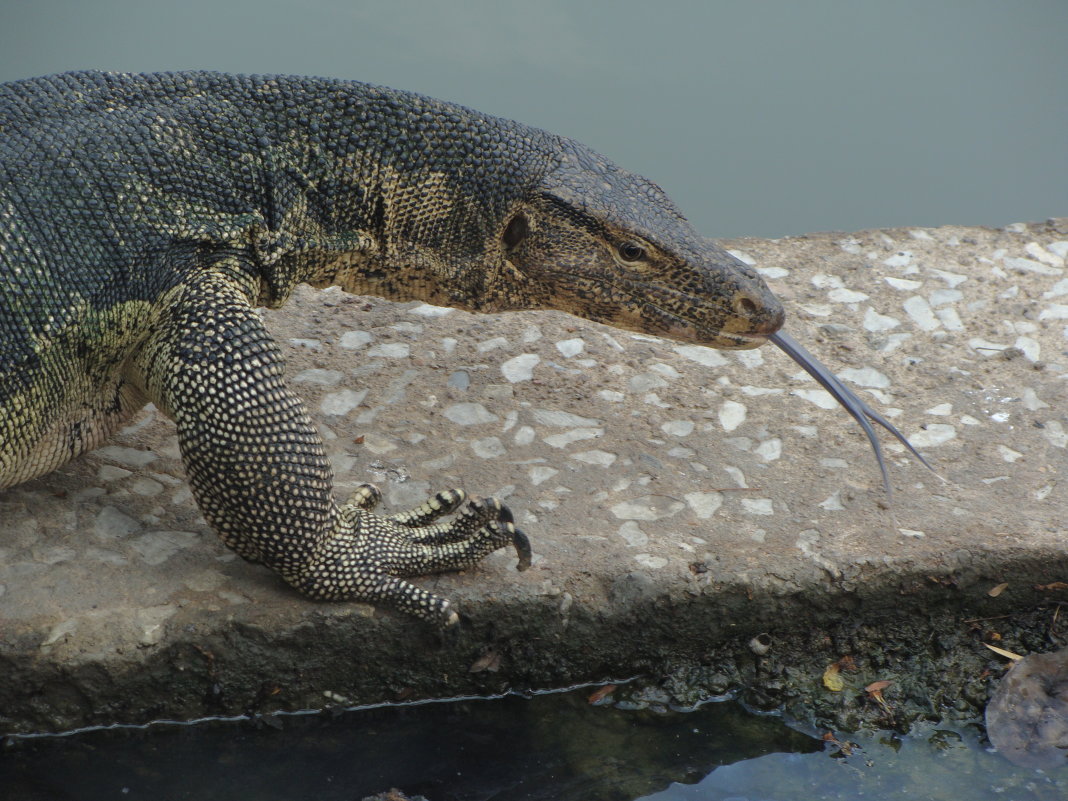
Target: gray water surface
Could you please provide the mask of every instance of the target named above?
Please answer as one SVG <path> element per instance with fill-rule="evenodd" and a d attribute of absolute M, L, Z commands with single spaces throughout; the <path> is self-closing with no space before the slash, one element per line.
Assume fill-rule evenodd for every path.
<path fill-rule="evenodd" d="M 375 82 L 451 100 L 575 137 L 664 186 L 702 231 L 711 236 L 777 236 L 815 231 L 958 223 L 998 225 L 1068 215 L 1068 3 L 1063 0 L 885 0 L 764 0 L 760 2 L 611 0 L 543 0 L 536 2 L 393 0 L 184 0 L 180 3 L 137 0 L 5 0 L 0 7 L 0 81 L 85 67 L 137 71 L 191 69 L 327 75 Z"/>

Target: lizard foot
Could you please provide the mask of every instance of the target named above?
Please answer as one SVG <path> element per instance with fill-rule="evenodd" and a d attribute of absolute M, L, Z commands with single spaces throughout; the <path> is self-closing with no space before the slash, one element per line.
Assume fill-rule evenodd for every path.
<path fill-rule="evenodd" d="M 519 555 L 518 571 L 530 567 L 531 551 L 527 537 L 515 527 L 511 511 L 494 498 L 470 498 L 461 490 L 441 491 L 413 509 L 390 515 L 373 513 L 382 495 L 372 484 L 360 486 L 339 509 L 333 529 L 317 549 L 295 584 L 306 594 L 319 599 L 349 599 L 388 604 L 410 614 L 450 627 L 460 619 L 447 600 L 403 580 L 410 576 L 463 569 L 476 563 L 490 553 L 511 544 Z M 458 514 L 450 522 L 434 522 L 458 510 Z"/>

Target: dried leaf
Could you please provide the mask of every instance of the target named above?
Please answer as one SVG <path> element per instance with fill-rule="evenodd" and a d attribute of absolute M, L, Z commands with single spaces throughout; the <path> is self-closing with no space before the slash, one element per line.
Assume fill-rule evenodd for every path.
<path fill-rule="evenodd" d="M 485 653 L 471 665 L 468 672 L 475 673 L 487 671 L 492 672 L 499 670 L 501 658 L 498 652 L 491 650 Z"/>
<path fill-rule="evenodd" d="M 1046 584 L 1035 585 L 1035 589 L 1040 591 L 1051 590 L 1064 590 L 1068 589 L 1068 583 L 1059 581 Z"/>
<path fill-rule="evenodd" d="M 882 695 L 882 691 L 893 683 L 887 680 L 881 680 L 869 684 L 865 689 L 871 699 L 877 703 L 887 715 L 893 715 L 892 708 Z"/>
<path fill-rule="evenodd" d="M 839 741 L 832 732 L 828 731 L 823 734 L 821 739 L 825 742 L 832 743 L 840 749 L 843 755 L 847 756 L 851 755 L 853 748 L 853 744 L 847 741 Z"/>
<path fill-rule="evenodd" d="M 991 597 L 997 597 L 1009 586 L 1008 582 L 1004 582 L 990 589 L 987 594 Z"/>
<path fill-rule="evenodd" d="M 614 684 L 609 684 L 599 688 L 588 696 L 588 704 L 597 704 L 613 693 L 618 686 Z"/>
<path fill-rule="evenodd" d="M 837 662 L 828 666 L 824 672 L 822 678 L 823 685 L 829 690 L 835 692 L 839 692 L 844 689 L 845 683 L 840 674 L 840 668 Z"/>
<path fill-rule="evenodd" d="M 1024 657 L 1013 652 L 985 643 L 983 643 L 984 646 L 998 654 L 1014 661 L 1018 661 L 1024 658 Z"/>

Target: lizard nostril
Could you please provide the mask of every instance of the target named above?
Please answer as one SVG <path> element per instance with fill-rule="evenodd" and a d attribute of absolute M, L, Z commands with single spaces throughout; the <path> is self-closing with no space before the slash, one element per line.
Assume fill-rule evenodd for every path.
<path fill-rule="evenodd" d="M 746 317 L 752 317 L 758 312 L 758 305 L 750 298 L 745 296 L 741 296 L 735 299 L 734 305 L 735 311 L 739 314 Z"/>

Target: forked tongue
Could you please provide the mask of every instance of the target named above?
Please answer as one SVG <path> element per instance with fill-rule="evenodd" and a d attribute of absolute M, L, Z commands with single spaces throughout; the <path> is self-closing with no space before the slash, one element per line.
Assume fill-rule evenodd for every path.
<path fill-rule="evenodd" d="M 832 372 L 789 335 L 780 330 L 768 339 L 794 360 L 834 397 L 837 402 L 858 422 L 865 432 L 874 452 L 882 475 L 883 485 L 888 497 L 892 498 L 892 490 L 882 450 L 871 420 L 880 425 L 895 437 L 925 466 L 945 481 L 897 428 L 862 400 Z"/>

